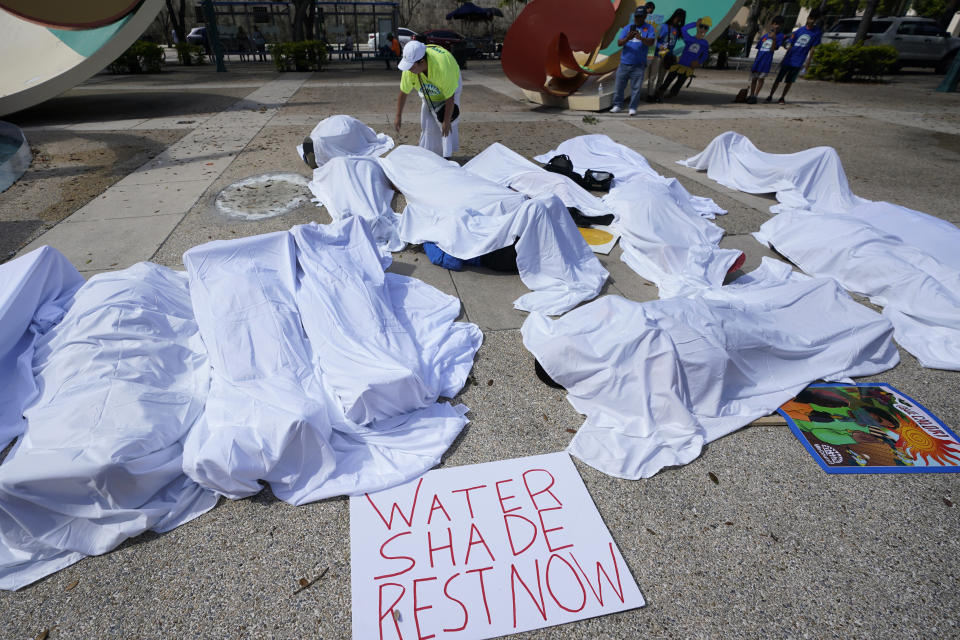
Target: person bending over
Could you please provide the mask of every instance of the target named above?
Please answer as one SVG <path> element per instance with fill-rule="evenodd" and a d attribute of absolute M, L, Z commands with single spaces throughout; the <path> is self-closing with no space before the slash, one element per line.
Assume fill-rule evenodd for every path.
<path fill-rule="evenodd" d="M 403 54 L 398 66 L 402 73 L 395 120 L 396 132 L 400 132 L 403 110 L 410 90 L 416 89 L 421 98 L 421 134 L 419 145 L 447 159 L 459 148 L 459 109 L 462 81 L 457 61 L 449 51 L 437 45 L 426 45 L 420 41 L 412 40 L 403 47 Z"/>

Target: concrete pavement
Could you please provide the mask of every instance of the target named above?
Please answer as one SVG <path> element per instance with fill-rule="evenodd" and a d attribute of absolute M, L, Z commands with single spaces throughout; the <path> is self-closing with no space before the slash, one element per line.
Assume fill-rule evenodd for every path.
<path fill-rule="evenodd" d="M 960 526 L 960 478 L 955 475 L 835 476 L 823 474 L 786 427 L 749 427 L 711 444 L 695 462 L 638 482 L 621 481 L 577 465 L 647 601 L 643 609 L 520 635 L 527 638 L 957 637 L 960 561 L 953 553 Z M 0 200 L 0 236 L 10 234 L 10 252 L 52 243 L 88 274 L 148 259 L 179 268 L 182 251 L 201 242 L 287 228 L 300 222 L 330 220 L 325 211 L 307 203 L 279 217 L 256 221 L 233 220 L 218 212 L 212 201 L 225 186 L 251 175 L 283 171 L 309 174 L 293 148 L 323 116 L 346 112 L 389 134 L 397 88 L 397 72 L 334 69 L 310 75 L 277 74 L 263 65 L 233 65 L 229 74 L 176 68 L 155 78 L 102 75 L 43 106 L 8 118 L 24 127 L 39 160 Z M 582 115 L 528 105 L 493 63 L 470 63 L 464 84 L 461 161 L 499 140 L 529 158 L 581 133 L 605 133 L 640 152 L 664 175 L 677 177 L 693 194 L 713 198 L 730 212 L 715 221 L 728 231 L 721 245 L 745 250 L 748 270 L 769 253 L 748 235 L 767 219 L 771 199 L 733 192 L 676 163 L 728 128 L 747 135 L 763 150 L 786 152 L 826 143 L 837 148 L 856 194 L 889 200 L 960 223 L 954 175 L 960 163 L 960 95 L 934 93 L 939 77 L 920 73 L 897 76 L 887 85 L 844 85 L 799 81 L 787 106 L 731 104 L 748 73 L 705 71 L 671 104 L 642 106 L 638 117 L 599 115 L 599 124 L 584 123 Z M 222 504 L 194 522 L 163 535 L 146 533 L 104 556 L 85 560 L 17 593 L 0 593 L 0 637 L 31 638 L 47 627 L 51 638 L 154 637 L 346 638 L 350 635 L 348 505 L 342 498 L 295 508 L 278 501 L 266 490 L 254 498 Z M 486 337 L 469 384 L 456 400 L 471 407 L 471 422 L 443 463 L 458 465 L 561 450 L 582 421 L 560 393 L 539 383 L 517 330 L 524 316 L 510 302 L 526 291 L 519 279 L 477 269 L 454 273 L 429 265 L 424 254 L 411 249 L 397 254 L 392 270 L 420 278 L 462 299 L 465 317 L 482 327 Z M 903 351 L 901 365 L 873 379 L 893 384 L 931 409 L 949 426 L 960 429 L 960 374 L 923 369 Z M 613 276 L 605 292 L 639 300 L 655 299 L 658 291 L 619 261 L 617 251 L 602 260 Z M 416 143 L 418 104 L 408 108 L 398 143 Z M 325 578 L 295 596 L 297 581 L 326 569 Z"/>

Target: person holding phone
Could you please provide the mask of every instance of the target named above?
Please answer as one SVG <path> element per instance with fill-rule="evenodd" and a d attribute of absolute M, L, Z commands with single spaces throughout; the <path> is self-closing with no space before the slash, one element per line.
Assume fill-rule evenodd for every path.
<path fill-rule="evenodd" d="M 645 7 L 639 7 L 634 14 L 634 21 L 622 29 L 617 42 L 622 48 L 620 64 L 616 73 L 615 88 L 612 107 L 609 113 L 616 113 L 622 110 L 625 90 L 629 81 L 631 88 L 631 96 L 629 104 L 629 115 L 634 116 L 639 103 L 647 60 L 648 48 L 656 43 L 656 33 L 652 26 L 646 23 L 647 11 Z"/>

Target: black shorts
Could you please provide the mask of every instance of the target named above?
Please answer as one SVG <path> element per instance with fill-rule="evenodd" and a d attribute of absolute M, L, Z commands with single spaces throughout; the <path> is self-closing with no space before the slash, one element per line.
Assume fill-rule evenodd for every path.
<path fill-rule="evenodd" d="M 778 82 L 784 81 L 787 83 L 795 83 L 801 69 L 801 66 L 794 67 L 785 65 L 781 65 L 777 74 L 775 82 L 780 83 Z"/>

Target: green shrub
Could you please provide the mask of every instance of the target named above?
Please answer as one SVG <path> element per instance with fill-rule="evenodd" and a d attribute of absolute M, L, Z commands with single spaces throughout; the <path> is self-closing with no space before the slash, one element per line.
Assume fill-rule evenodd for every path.
<path fill-rule="evenodd" d="M 279 43 L 270 45 L 269 50 L 278 71 L 320 71 L 327 57 L 326 48 L 320 40 L 303 41 Z"/>
<path fill-rule="evenodd" d="M 158 44 L 142 40 L 138 40 L 108 66 L 113 73 L 159 73 L 164 59 L 163 49 Z"/>
<path fill-rule="evenodd" d="M 829 80 L 844 82 L 860 79 L 875 80 L 888 73 L 896 63 L 898 54 L 896 49 L 890 46 L 841 46 L 835 43 L 819 45 L 814 51 L 814 56 L 810 66 L 808 77 L 815 79 Z"/>
<path fill-rule="evenodd" d="M 178 58 L 181 63 L 186 66 L 203 64 L 205 60 L 205 50 L 203 46 L 184 42 L 176 44 Z"/>

